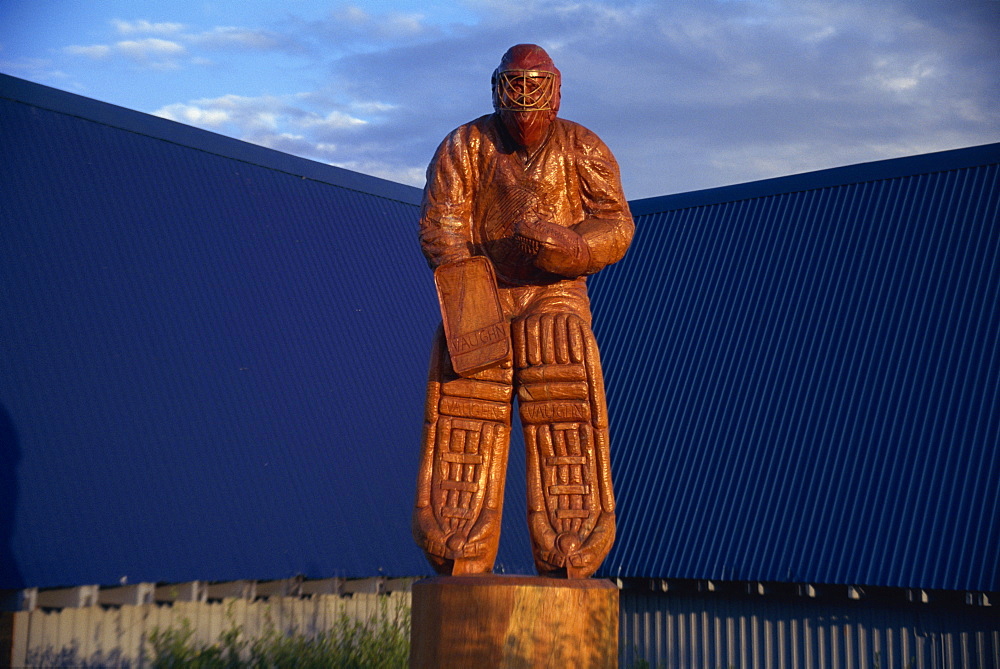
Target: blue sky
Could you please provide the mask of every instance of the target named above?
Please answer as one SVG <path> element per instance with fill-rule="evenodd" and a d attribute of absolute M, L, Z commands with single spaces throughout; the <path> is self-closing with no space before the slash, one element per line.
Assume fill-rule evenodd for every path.
<path fill-rule="evenodd" d="M 320 161 L 419 186 L 436 145 L 452 127 L 490 111 L 489 76 L 506 47 L 522 41 L 546 46 L 564 75 L 562 116 L 583 123 L 601 135 L 618 157 L 629 199 L 731 184 L 835 166 L 1000 141 L 1000 0 L 839 0 L 675 0 L 671 2 L 560 0 L 469 0 L 462 2 L 319 2 L 312 0 L 213 2 L 194 0 L 101 1 L 0 0 L 0 72 L 203 128 Z"/>

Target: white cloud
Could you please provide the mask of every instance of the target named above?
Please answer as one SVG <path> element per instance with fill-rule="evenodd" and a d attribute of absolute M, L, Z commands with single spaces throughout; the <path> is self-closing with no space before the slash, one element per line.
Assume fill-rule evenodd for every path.
<path fill-rule="evenodd" d="M 333 13 L 333 20 L 349 25 L 353 29 L 366 32 L 374 32 L 380 35 L 401 37 L 419 34 L 426 29 L 425 16 L 421 14 L 396 12 L 390 12 L 383 14 L 373 14 L 353 4 Z"/>
<path fill-rule="evenodd" d="M 925 58 L 911 63 L 908 58 L 901 60 L 882 56 L 873 64 L 871 74 L 865 79 L 881 90 L 892 93 L 901 93 L 913 90 L 935 75 L 937 69 Z"/>
<path fill-rule="evenodd" d="M 352 109 L 353 109 L 362 114 L 375 114 L 389 112 L 398 109 L 400 105 L 388 104 L 383 102 L 367 101 L 359 101 L 352 104 Z"/>
<path fill-rule="evenodd" d="M 189 103 L 179 103 L 164 107 L 157 111 L 158 115 L 175 114 L 180 111 L 192 118 L 191 122 L 197 125 L 212 125 L 231 124 L 236 130 L 246 133 L 258 133 L 264 131 L 274 131 L 281 125 L 283 118 L 288 113 L 280 99 L 269 96 L 256 98 L 229 94 L 217 98 L 196 100 Z"/>
<path fill-rule="evenodd" d="M 204 50 L 225 50 L 237 54 L 258 51 L 280 51 L 301 53 L 303 49 L 294 36 L 284 35 L 270 31 L 229 26 L 221 26 L 200 32 L 187 32 L 185 24 L 173 22 L 154 23 L 147 20 L 127 21 L 116 19 L 111 22 L 117 34 L 132 37 L 109 44 L 75 45 L 64 47 L 62 53 L 75 57 L 84 57 L 94 60 L 107 59 L 115 55 L 124 56 L 135 64 L 148 68 L 162 70 L 178 69 L 184 66 L 209 67 L 219 65 L 216 60 L 205 55 Z"/>
<path fill-rule="evenodd" d="M 64 53 L 74 56 L 82 56 L 94 59 L 100 59 L 105 58 L 110 55 L 112 51 L 111 47 L 104 45 L 90 45 L 88 46 L 74 45 L 63 48 Z"/>
<path fill-rule="evenodd" d="M 158 38 L 147 38 L 140 40 L 131 40 L 121 41 L 116 44 L 116 48 L 130 58 L 141 61 L 174 57 L 183 55 L 186 51 L 185 47 L 175 41 L 165 40 Z"/>
<path fill-rule="evenodd" d="M 303 136 L 290 133 L 259 133 L 245 138 L 246 141 L 290 154 L 308 157 L 311 159 L 326 162 L 337 151 L 334 149 L 325 149 Z"/>
<path fill-rule="evenodd" d="M 308 107 L 312 102 L 310 96 L 301 95 L 252 97 L 229 94 L 222 96 L 166 105 L 154 112 L 158 116 L 219 132 L 274 149 L 333 164 L 348 161 L 357 153 L 359 142 L 369 141 L 359 137 L 357 133 L 369 124 L 369 120 L 350 113 L 346 108 L 320 112 Z M 381 171 L 387 173 L 400 168 L 379 162 Z M 382 109 L 387 107 L 373 102 L 371 108 Z"/>
<path fill-rule="evenodd" d="M 245 48 L 257 50 L 270 50 L 279 47 L 284 41 L 273 33 L 266 31 L 227 26 L 221 26 L 208 31 L 197 34 L 190 37 L 191 42 L 207 48 Z"/>
<path fill-rule="evenodd" d="M 424 16 L 417 14 L 408 14 L 394 13 L 387 16 L 383 26 L 387 34 L 399 36 L 409 36 L 421 34 L 425 29 L 423 21 Z"/>
<path fill-rule="evenodd" d="M 340 129 L 367 124 L 367 121 L 349 115 L 339 111 L 334 111 L 323 117 L 310 116 L 299 121 L 299 125 L 305 128 L 313 128 Z"/>
<path fill-rule="evenodd" d="M 423 188 L 426 178 L 426 168 L 421 166 L 401 166 L 396 164 L 374 160 L 354 160 L 350 161 L 336 161 L 329 164 L 396 182 Z"/>
<path fill-rule="evenodd" d="M 356 5 L 349 5 L 340 8 L 332 12 L 327 20 L 310 24 L 309 29 L 317 34 L 337 41 L 340 47 L 347 45 L 362 45 L 366 48 L 378 48 L 388 42 L 402 42 L 442 36 L 440 28 L 428 22 L 424 14 L 393 11 L 384 13 L 376 13 L 370 12 Z"/>
<path fill-rule="evenodd" d="M 0 71 L 9 74 L 37 81 L 54 82 L 62 82 L 70 76 L 61 69 L 54 69 L 53 60 L 45 58 L 19 58 L 14 60 L 0 60 Z M 65 83 L 61 83 L 62 87 L 66 87 Z"/>
<path fill-rule="evenodd" d="M 154 23 L 147 20 L 127 21 L 119 19 L 112 19 L 112 25 L 119 34 L 126 35 L 130 35 L 139 33 L 146 34 L 150 34 L 169 35 L 178 33 L 184 29 L 184 25 L 180 23 L 166 22 Z"/>
<path fill-rule="evenodd" d="M 323 116 L 296 106 L 282 98 L 274 96 L 248 97 L 230 94 L 216 98 L 195 100 L 187 103 L 177 103 L 165 106 L 156 111 L 156 115 L 200 125 L 216 127 L 227 123 L 243 138 L 271 136 L 286 141 L 307 139 L 302 133 L 314 135 L 318 132 L 342 129 L 357 125 L 363 125 L 366 121 L 335 111 Z M 290 100 L 295 100 L 296 96 L 289 96 Z"/>
<path fill-rule="evenodd" d="M 217 128 L 230 120 L 229 113 L 223 110 L 215 109 L 209 109 L 190 104 L 176 103 L 164 107 L 154 112 L 154 115 L 170 120 L 212 129 Z"/>

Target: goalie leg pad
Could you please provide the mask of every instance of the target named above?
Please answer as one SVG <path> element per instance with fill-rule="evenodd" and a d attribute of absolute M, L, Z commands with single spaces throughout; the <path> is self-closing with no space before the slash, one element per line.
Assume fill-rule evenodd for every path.
<path fill-rule="evenodd" d="M 442 335 L 439 331 L 432 356 L 427 391 L 422 455 L 413 521 L 414 537 L 436 570 L 443 574 L 487 573 L 492 570 L 499 542 L 501 512 L 511 420 L 512 372 L 509 367 L 487 370 L 463 379 L 453 373 Z"/>
<path fill-rule="evenodd" d="M 610 549 L 614 536 L 614 501 L 611 483 L 608 443 L 608 424 L 598 350 L 589 325 L 576 314 L 532 314 L 514 323 L 513 338 L 519 409 L 527 450 L 529 523 L 536 566 L 541 574 L 566 571 L 570 577 L 587 577 L 595 571 Z"/>

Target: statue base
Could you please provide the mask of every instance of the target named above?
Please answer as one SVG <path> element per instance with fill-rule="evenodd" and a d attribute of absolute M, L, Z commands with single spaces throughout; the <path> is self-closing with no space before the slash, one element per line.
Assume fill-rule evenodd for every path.
<path fill-rule="evenodd" d="M 412 586 L 412 616 L 410 658 L 410 668 L 525 667 L 617 667 L 619 595 L 616 586 L 607 580 L 587 579 L 572 580 L 540 577 L 480 575 L 476 576 L 440 576 L 419 581 Z"/>

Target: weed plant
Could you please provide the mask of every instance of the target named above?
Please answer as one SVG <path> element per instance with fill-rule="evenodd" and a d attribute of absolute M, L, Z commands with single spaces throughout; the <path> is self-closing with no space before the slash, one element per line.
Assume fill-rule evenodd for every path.
<path fill-rule="evenodd" d="M 379 605 L 378 613 L 367 620 L 357 620 L 343 613 L 332 628 L 314 635 L 280 631 L 269 622 L 263 635 L 249 639 L 232 618 L 230 627 L 222 633 L 214 644 L 202 644 L 194 641 L 194 630 L 187 618 L 177 627 L 153 630 L 149 638 L 152 651 L 151 665 L 157 669 L 193 668 L 197 669 L 290 668 L 326 668 L 330 667 L 391 669 L 407 667 L 409 650 L 410 610 L 402 605 L 391 611 L 387 600 Z"/>

